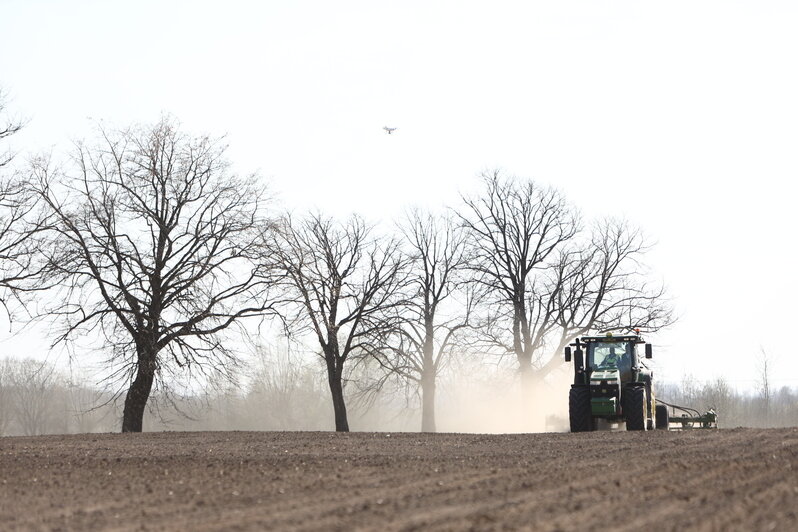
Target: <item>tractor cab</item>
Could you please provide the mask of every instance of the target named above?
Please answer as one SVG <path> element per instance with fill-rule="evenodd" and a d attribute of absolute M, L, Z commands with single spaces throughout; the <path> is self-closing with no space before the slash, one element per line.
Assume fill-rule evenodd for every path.
<path fill-rule="evenodd" d="M 652 352 L 651 345 L 646 343 L 639 334 L 618 336 L 608 333 L 604 336 L 593 336 L 578 338 L 572 346 L 576 347 L 575 375 L 574 384 L 589 384 L 593 377 L 593 372 L 618 372 L 621 383 L 635 382 L 639 380 L 645 381 L 650 372 L 639 355 L 638 345 L 645 344 L 645 358 L 652 358 Z M 570 363 L 572 354 L 570 346 L 565 348 L 565 361 Z"/>
<path fill-rule="evenodd" d="M 590 368 L 604 370 L 616 370 L 631 375 L 632 360 L 635 350 L 635 343 L 628 341 L 610 341 L 602 340 L 587 344 L 587 366 Z"/>
<path fill-rule="evenodd" d="M 646 347 L 646 358 L 651 358 L 651 345 L 646 343 L 639 335 L 614 337 L 609 335 L 601 337 L 586 337 L 581 339 L 587 353 L 586 368 L 589 376 L 595 370 L 617 370 L 622 383 L 633 382 L 639 375 L 648 373 L 646 365 L 639 355 L 637 346 L 644 343 Z"/>

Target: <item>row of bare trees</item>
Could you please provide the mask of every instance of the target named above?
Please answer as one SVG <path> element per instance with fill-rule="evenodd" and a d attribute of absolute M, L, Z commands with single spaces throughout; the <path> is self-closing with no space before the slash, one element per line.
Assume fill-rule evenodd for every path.
<path fill-rule="evenodd" d="M 381 372 L 365 387 L 374 391 L 389 382 L 399 382 L 422 397 L 422 430 L 435 431 L 434 411 L 437 377 L 454 354 L 468 352 L 491 356 L 513 356 L 527 388 L 560 367 L 558 352 L 576 336 L 587 332 L 639 328 L 652 331 L 669 323 L 670 314 L 660 286 L 651 287 L 641 261 L 647 246 L 639 232 L 624 222 L 608 218 L 588 225 L 558 190 L 495 173 L 483 175 L 483 190 L 447 215 L 411 211 L 396 231 L 384 232 L 355 215 L 342 221 L 317 213 L 300 217 L 277 213 L 256 176 L 240 177 L 231 170 L 221 139 L 189 136 L 168 116 L 156 124 L 120 130 L 99 129 L 96 140 L 77 144 L 68 160 L 36 159 L 4 180 L 0 202 L 0 284 L 4 304 L 14 296 L 38 319 L 54 319 L 53 341 L 84 349 L 93 343 L 106 354 L 110 379 L 124 397 L 122 431 L 140 431 L 152 391 L 185 374 L 201 381 L 217 374 L 231 374 L 241 360 L 234 331 L 250 335 L 254 325 L 278 325 L 291 339 L 317 353 L 324 363 L 337 431 L 349 431 L 344 389 L 355 365 L 376 362 Z M 20 129 L 11 123 L 4 137 Z"/>
<path fill-rule="evenodd" d="M 78 383 L 60 373 L 52 363 L 34 360 L 6 358 L 0 361 L 0 435 L 37 435 L 55 433 L 103 431 L 110 430 L 112 419 L 107 406 L 108 394 L 82 382 Z"/>

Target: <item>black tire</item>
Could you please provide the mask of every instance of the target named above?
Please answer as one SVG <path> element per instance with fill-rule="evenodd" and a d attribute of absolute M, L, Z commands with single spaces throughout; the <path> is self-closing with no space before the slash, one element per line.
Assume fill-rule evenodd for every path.
<path fill-rule="evenodd" d="M 625 389 L 624 408 L 624 414 L 626 422 L 626 430 L 632 430 L 643 431 L 647 429 L 647 405 L 645 388 L 641 387 L 631 387 Z"/>
<path fill-rule="evenodd" d="M 594 426 L 591 409 L 589 388 L 583 387 L 572 387 L 569 394 L 569 415 L 571 432 L 585 432 L 594 430 Z"/>
<path fill-rule="evenodd" d="M 663 405 L 656 405 L 655 410 L 656 425 L 656 429 L 661 430 L 669 430 L 669 416 L 667 406 Z"/>

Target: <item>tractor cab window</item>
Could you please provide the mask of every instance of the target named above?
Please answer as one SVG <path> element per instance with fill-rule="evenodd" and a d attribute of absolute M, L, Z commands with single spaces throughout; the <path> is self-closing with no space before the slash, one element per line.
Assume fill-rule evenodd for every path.
<path fill-rule="evenodd" d="M 588 354 L 588 363 L 591 368 L 596 369 L 618 369 L 624 371 L 631 369 L 631 357 L 633 346 L 631 342 L 596 342 L 589 345 Z"/>

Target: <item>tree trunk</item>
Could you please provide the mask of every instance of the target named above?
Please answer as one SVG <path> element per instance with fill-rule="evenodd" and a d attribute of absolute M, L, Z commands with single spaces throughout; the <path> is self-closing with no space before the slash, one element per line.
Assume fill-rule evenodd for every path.
<path fill-rule="evenodd" d="M 422 392 L 422 432 L 436 432 L 435 413 L 435 397 L 436 385 L 434 372 L 431 369 L 426 371 L 422 376 L 421 382 Z"/>
<path fill-rule="evenodd" d="M 349 432 L 349 427 L 348 423 L 346 407 L 344 399 L 342 381 L 342 369 L 337 368 L 334 360 L 328 360 L 327 362 L 328 380 L 331 393 L 334 410 L 335 420 L 335 430 L 338 432 Z"/>
<path fill-rule="evenodd" d="M 423 355 L 421 381 L 422 397 L 422 432 L 436 432 L 435 419 L 435 394 L 437 370 L 435 362 L 434 349 L 434 314 L 425 310 L 425 335 L 423 347 Z"/>
<path fill-rule="evenodd" d="M 513 337 L 513 347 L 519 366 L 519 372 L 521 379 L 522 392 L 524 396 L 525 403 L 530 398 L 534 385 L 534 371 L 531 361 L 531 347 L 529 344 L 529 328 L 525 315 L 526 310 L 522 299 L 514 304 Z M 528 405 L 529 404 L 525 404 L 525 409 Z"/>
<path fill-rule="evenodd" d="M 154 380 L 156 363 L 154 354 L 151 355 L 139 356 L 139 363 L 137 369 L 136 376 L 131 385 L 126 396 L 123 413 L 122 432 L 142 432 L 144 412 L 151 392 Z"/>
<path fill-rule="evenodd" d="M 530 359 L 526 359 L 518 356 L 519 368 L 519 373 L 521 380 L 521 386 L 525 393 L 531 393 L 534 388 L 536 379 L 535 372 Z"/>
<path fill-rule="evenodd" d="M 519 427 L 524 431 L 534 431 L 534 425 L 533 420 L 536 411 L 539 411 L 541 405 L 536 404 L 536 389 L 539 383 L 536 375 L 530 360 L 519 360 L 519 365 L 520 387 L 522 406 L 518 411 L 518 417 Z"/>

